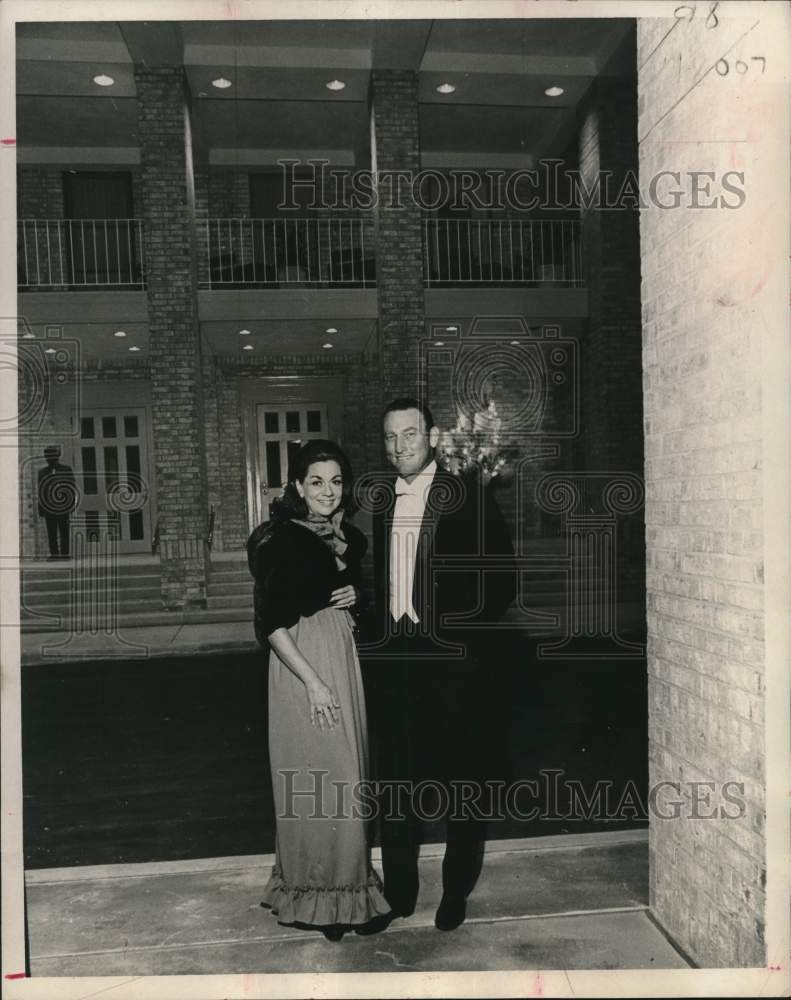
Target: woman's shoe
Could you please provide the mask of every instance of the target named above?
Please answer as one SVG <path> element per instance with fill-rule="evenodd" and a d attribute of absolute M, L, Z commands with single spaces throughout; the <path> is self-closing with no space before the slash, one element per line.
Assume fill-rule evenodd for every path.
<path fill-rule="evenodd" d="M 345 926 L 338 924 L 321 927 L 322 932 L 327 940 L 334 942 L 338 942 L 341 941 L 345 933 Z"/>

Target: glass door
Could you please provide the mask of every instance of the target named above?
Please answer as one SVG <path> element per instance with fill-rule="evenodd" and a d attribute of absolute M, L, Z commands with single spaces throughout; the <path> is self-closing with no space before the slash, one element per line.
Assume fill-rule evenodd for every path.
<path fill-rule="evenodd" d="M 285 405 L 258 404 L 257 409 L 259 522 L 270 519 L 269 507 L 274 499 L 282 496 L 287 481 L 290 458 L 310 439 L 327 438 L 327 422 L 326 405 L 318 403 L 290 403 Z"/>
<path fill-rule="evenodd" d="M 84 410 L 80 422 L 80 436 L 76 458 L 76 475 L 81 497 L 79 506 L 74 516 L 75 527 L 83 531 L 87 544 L 99 542 L 103 534 L 115 539 L 119 553 L 151 552 L 150 484 L 145 414 L 145 409 L 129 408 L 110 410 Z"/>

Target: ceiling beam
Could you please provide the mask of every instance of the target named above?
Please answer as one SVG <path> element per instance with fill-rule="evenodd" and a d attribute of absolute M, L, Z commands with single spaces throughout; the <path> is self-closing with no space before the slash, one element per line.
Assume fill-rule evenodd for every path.
<path fill-rule="evenodd" d="M 589 77 L 596 74 L 596 60 L 591 57 L 523 55 L 515 55 L 479 52 L 433 51 L 427 52 L 420 67 L 421 71 L 428 72 L 532 76 L 544 77 L 573 76 Z"/>
<path fill-rule="evenodd" d="M 374 21 L 371 46 L 371 61 L 373 69 L 391 69 L 418 70 L 424 57 L 432 22 L 428 20 L 419 20 L 397 21 Z"/>
<path fill-rule="evenodd" d="M 369 48 L 347 48 L 275 47 L 217 44 L 218 45 L 188 43 L 184 50 L 184 64 L 196 66 L 226 66 L 293 69 L 298 68 L 370 69 L 371 59 Z"/>
<path fill-rule="evenodd" d="M 182 64 L 184 48 L 179 24 L 175 22 L 144 22 L 119 22 L 119 28 L 126 44 L 132 62 L 148 67 L 159 66 L 178 66 Z"/>

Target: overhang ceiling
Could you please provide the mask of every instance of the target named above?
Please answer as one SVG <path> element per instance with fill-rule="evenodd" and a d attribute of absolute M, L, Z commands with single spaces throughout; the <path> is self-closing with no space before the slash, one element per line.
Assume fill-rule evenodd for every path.
<path fill-rule="evenodd" d="M 372 348 L 375 342 L 376 320 L 369 317 L 347 318 L 340 320 L 306 318 L 294 319 L 268 318 L 264 321 L 214 320 L 201 322 L 200 327 L 205 351 L 215 356 L 229 356 L 252 362 L 265 356 L 286 354 L 319 355 L 358 354 Z M 86 360 L 122 363 L 129 359 L 144 360 L 148 358 L 149 344 L 149 330 L 147 322 L 118 320 L 74 323 L 61 323 L 58 329 L 67 340 L 78 339 L 82 358 Z M 47 342 L 48 323 L 31 322 L 27 324 L 39 343 Z M 329 335 L 325 329 L 333 322 L 337 332 Z M 120 328 L 127 335 L 122 338 L 114 335 Z M 249 335 L 239 335 L 240 328 L 250 330 Z M 324 348 L 325 343 L 331 343 L 333 348 Z M 130 352 L 130 347 L 138 347 L 138 351 Z"/>
<path fill-rule="evenodd" d="M 131 156 L 138 141 L 134 65 L 183 65 L 192 98 L 197 155 L 219 163 L 246 162 L 323 149 L 336 150 L 339 161 L 360 163 L 368 157 L 368 98 L 372 71 L 404 68 L 418 73 L 422 151 L 432 165 L 467 161 L 473 166 L 477 155 L 525 158 L 524 162 L 560 152 L 572 133 L 577 106 L 595 77 L 604 72 L 627 75 L 631 67 L 611 60 L 631 23 L 623 19 L 520 18 L 495 20 L 295 21 L 20 23 L 17 27 L 18 148 L 21 161 L 83 162 L 92 148 L 105 150 L 101 163 Z M 102 88 L 92 81 L 98 73 L 113 77 L 115 84 Z M 345 89 L 332 93 L 324 85 L 334 78 L 346 83 Z M 440 95 L 435 88 L 446 81 L 457 87 L 453 94 Z M 562 86 L 564 95 L 553 99 L 544 93 L 549 86 Z M 232 84 L 220 91 L 210 82 L 222 76 Z"/>

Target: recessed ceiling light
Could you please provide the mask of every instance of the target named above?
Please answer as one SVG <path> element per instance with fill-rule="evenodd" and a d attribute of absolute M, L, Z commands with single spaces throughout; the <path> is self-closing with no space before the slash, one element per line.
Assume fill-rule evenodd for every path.
<path fill-rule="evenodd" d="M 511 346 L 518 346 L 520 345 L 520 341 L 518 340 L 514 340 L 510 341 L 510 343 Z"/>
<path fill-rule="evenodd" d="M 437 92 L 444 94 L 450 94 L 456 91 L 456 87 L 449 83 L 445 82 L 436 88 Z"/>
<path fill-rule="evenodd" d="M 444 341 L 436 341 L 434 345 L 434 346 L 439 347 L 445 346 L 444 345 Z"/>
<path fill-rule="evenodd" d="M 447 333 L 448 332 L 457 332 L 458 328 L 457 326 L 448 326 L 445 328 Z"/>
<path fill-rule="evenodd" d="M 134 344 L 127 349 L 131 352 L 138 352 L 142 349 Z"/>
<path fill-rule="evenodd" d="M 108 87 L 114 85 L 114 78 L 104 74 L 100 74 L 93 78 L 93 82 L 100 86 L 104 87 Z"/>
<path fill-rule="evenodd" d="M 55 349 L 50 347 L 45 350 L 46 355 L 47 354 L 55 354 L 56 350 Z"/>
<path fill-rule="evenodd" d="M 242 349 L 247 351 L 251 351 L 254 350 L 254 346 L 250 344 L 245 344 Z"/>
<path fill-rule="evenodd" d="M 207 97 L 207 93 L 204 91 L 200 91 L 198 95 L 200 97 Z"/>
<path fill-rule="evenodd" d="M 220 77 L 212 80 L 212 84 L 215 88 L 220 89 L 226 89 L 232 86 L 232 82 L 224 77 Z"/>
<path fill-rule="evenodd" d="M 326 88 L 332 91 L 340 91 L 346 88 L 346 83 L 339 80 L 335 79 L 325 84 Z"/>
<path fill-rule="evenodd" d="M 35 334 L 31 331 L 27 330 L 29 331 L 25 332 L 22 336 L 22 339 L 35 339 Z"/>
<path fill-rule="evenodd" d="M 238 331 L 238 335 L 241 336 L 249 336 L 251 333 L 251 331 L 247 329 L 242 329 Z"/>
<path fill-rule="evenodd" d="M 334 327 L 330 327 L 325 329 L 325 333 L 328 334 L 337 334 L 338 330 Z"/>
<path fill-rule="evenodd" d="M 557 86 L 553 86 L 545 89 L 545 95 L 551 97 L 557 97 L 561 96 L 564 92 L 564 88 Z"/>
<path fill-rule="evenodd" d="M 332 349 L 334 345 L 330 342 L 327 342 L 322 345 L 323 350 L 324 349 Z"/>
<path fill-rule="evenodd" d="M 121 330 L 118 330 L 114 332 L 113 336 L 117 338 L 125 338 L 127 335 L 125 331 Z"/>

